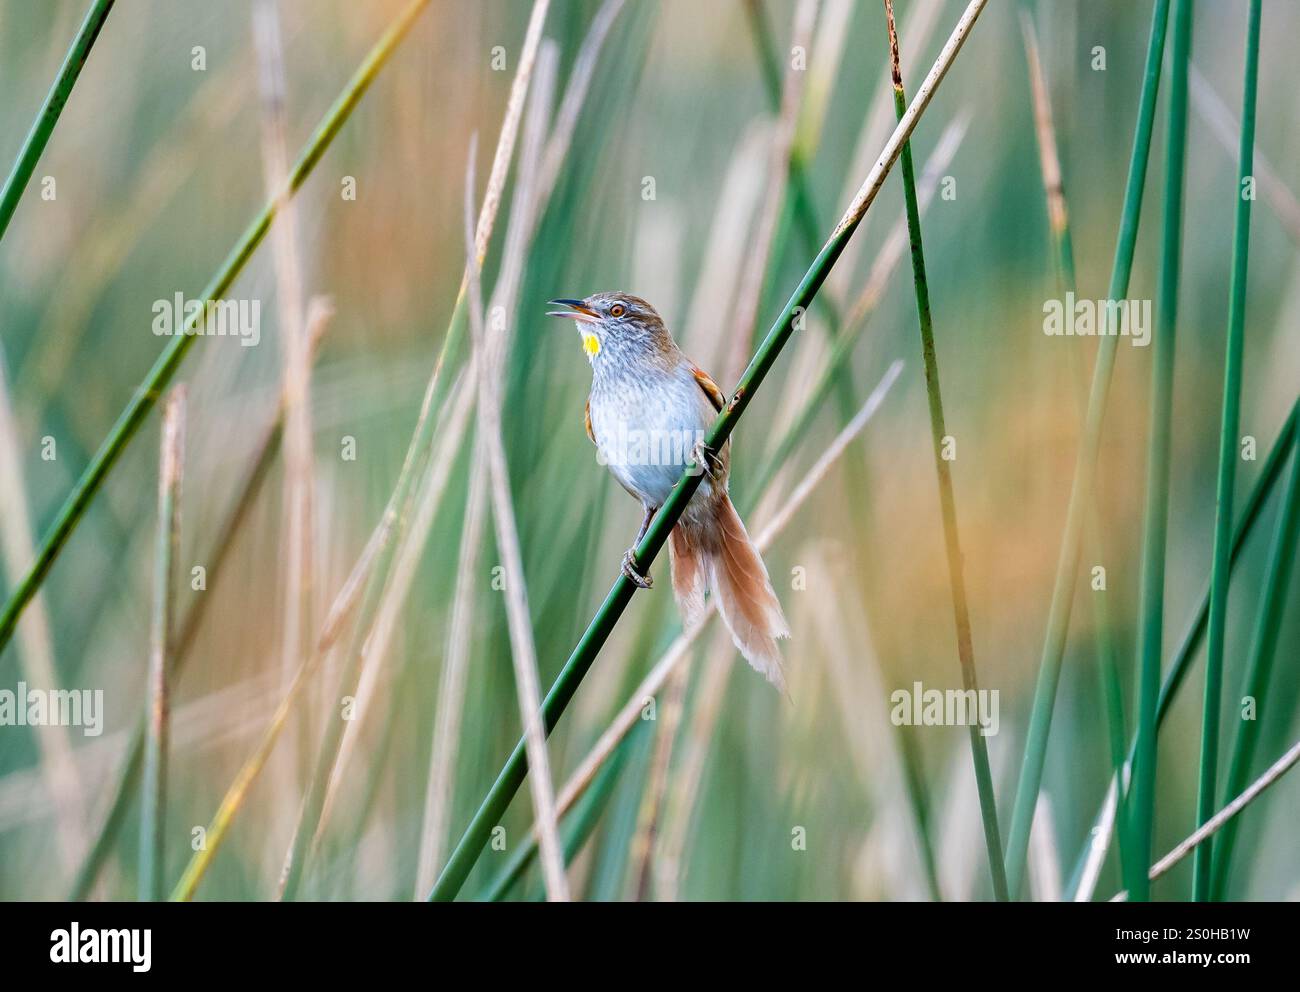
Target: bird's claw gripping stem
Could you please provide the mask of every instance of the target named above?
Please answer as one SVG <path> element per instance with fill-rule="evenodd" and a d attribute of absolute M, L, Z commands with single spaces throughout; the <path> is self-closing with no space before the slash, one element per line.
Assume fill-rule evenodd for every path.
<path fill-rule="evenodd" d="M 641 589 L 651 589 L 654 582 L 648 572 L 644 573 L 639 570 L 635 555 L 635 548 L 629 548 L 625 553 L 621 562 L 621 573 Z"/>
<path fill-rule="evenodd" d="M 715 453 L 708 446 L 704 440 L 700 438 L 693 447 L 691 456 L 698 474 L 702 472 L 708 475 L 710 479 L 716 481 L 719 475 L 719 467 Z"/>

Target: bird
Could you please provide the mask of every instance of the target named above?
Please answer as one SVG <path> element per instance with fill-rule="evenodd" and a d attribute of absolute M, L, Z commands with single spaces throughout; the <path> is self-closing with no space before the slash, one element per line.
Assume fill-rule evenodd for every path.
<path fill-rule="evenodd" d="M 787 692 L 779 639 L 789 637 L 789 628 L 765 566 L 728 494 L 731 440 L 714 453 L 705 444 L 707 431 L 727 401 L 717 383 L 681 351 L 659 314 L 645 299 L 622 292 L 599 292 L 583 299 L 559 298 L 548 301 L 548 316 L 574 320 L 593 375 L 585 413 L 586 433 L 597 449 L 597 456 L 624 489 L 641 502 L 644 516 L 636 538 L 621 560 L 621 573 L 641 588 L 652 588 L 652 577 L 637 562 L 635 551 L 688 464 L 700 466 L 704 477 L 670 534 L 669 550 L 672 591 L 684 624 L 689 628 L 704 615 L 707 595 L 712 597 L 742 657 L 781 692 Z"/>

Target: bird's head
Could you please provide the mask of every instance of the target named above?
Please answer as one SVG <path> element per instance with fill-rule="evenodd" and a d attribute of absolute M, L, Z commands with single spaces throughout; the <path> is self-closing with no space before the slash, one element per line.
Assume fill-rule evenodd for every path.
<path fill-rule="evenodd" d="M 581 337 L 583 350 L 594 367 L 602 355 L 607 358 L 615 354 L 629 356 L 643 350 L 651 355 L 666 355 L 672 346 L 672 340 L 660 316 L 646 300 L 629 294 L 614 292 L 602 292 L 580 299 L 555 299 L 548 301 L 548 305 L 563 308 L 548 311 L 546 315 L 574 320 Z"/>

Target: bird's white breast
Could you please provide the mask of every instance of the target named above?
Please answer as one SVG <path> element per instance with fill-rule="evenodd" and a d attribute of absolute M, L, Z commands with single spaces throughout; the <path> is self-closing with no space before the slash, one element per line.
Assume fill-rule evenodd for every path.
<path fill-rule="evenodd" d="M 642 374 L 600 377 L 594 382 L 591 397 L 592 427 L 600 457 L 623 486 L 650 506 L 662 505 L 713 420 L 713 410 L 689 368 L 683 365 L 670 373 L 655 368 L 649 375 Z M 707 478 L 697 493 L 697 498 L 707 495 Z"/>

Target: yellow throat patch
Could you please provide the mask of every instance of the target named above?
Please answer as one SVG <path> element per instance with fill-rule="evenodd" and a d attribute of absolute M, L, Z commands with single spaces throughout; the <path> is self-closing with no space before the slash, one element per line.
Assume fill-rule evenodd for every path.
<path fill-rule="evenodd" d="M 584 332 L 582 335 L 582 343 L 583 349 L 589 358 L 594 358 L 599 352 L 601 347 L 598 337 L 592 333 Z"/>

